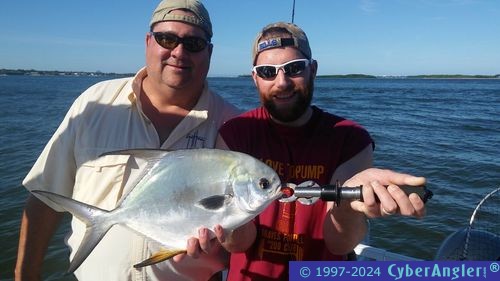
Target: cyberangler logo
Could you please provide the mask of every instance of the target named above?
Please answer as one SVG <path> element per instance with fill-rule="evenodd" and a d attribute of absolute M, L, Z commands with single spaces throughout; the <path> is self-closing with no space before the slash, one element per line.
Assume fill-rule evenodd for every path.
<path fill-rule="evenodd" d="M 486 266 L 474 266 L 471 264 L 466 264 L 456 265 L 458 264 L 436 263 L 432 265 L 424 263 L 420 263 L 407 264 L 404 265 L 392 264 L 388 266 L 388 274 L 394 278 L 394 280 L 404 279 L 414 277 L 426 279 L 429 278 L 449 278 L 453 280 L 466 277 L 482 277 L 486 278 L 487 270 Z"/>

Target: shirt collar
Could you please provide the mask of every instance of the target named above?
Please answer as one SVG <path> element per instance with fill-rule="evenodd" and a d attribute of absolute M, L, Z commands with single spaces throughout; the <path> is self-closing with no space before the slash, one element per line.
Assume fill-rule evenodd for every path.
<path fill-rule="evenodd" d="M 129 93 L 128 97 L 129 101 L 133 104 L 138 103 L 140 107 L 140 95 L 142 86 L 142 82 L 147 75 L 146 67 L 142 67 L 136 74 L 133 79 L 131 92 Z"/>

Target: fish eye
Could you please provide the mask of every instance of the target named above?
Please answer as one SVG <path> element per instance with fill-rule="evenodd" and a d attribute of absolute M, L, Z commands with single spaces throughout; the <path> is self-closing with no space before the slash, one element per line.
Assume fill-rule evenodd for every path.
<path fill-rule="evenodd" d="M 259 182 L 259 185 L 261 189 L 265 189 L 269 188 L 270 185 L 269 180 L 265 178 L 261 178 Z"/>

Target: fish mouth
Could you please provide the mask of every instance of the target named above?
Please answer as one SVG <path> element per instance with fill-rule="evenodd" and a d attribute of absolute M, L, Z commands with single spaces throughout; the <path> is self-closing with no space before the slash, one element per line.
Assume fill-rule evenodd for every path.
<path fill-rule="evenodd" d="M 276 201 L 274 200 L 279 200 L 286 197 L 285 196 L 289 197 L 284 193 L 283 189 L 285 189 L 282 187 L 278 187 L 280 188 L 276 188 L 272 193 L 270 191 L 269 195 L 269 199 L 267 204 L 265 204 L 266 207 L 272 202 Z M 293 190 L 292 191 L 293 193 Z"/>
<path fill-rule="evenodd" d="M 284 195 L 283 192 L 280 191 L 278 192 L 272 196 L 270 202 L 275 201 L 275 200 L 283 198 Z"/>

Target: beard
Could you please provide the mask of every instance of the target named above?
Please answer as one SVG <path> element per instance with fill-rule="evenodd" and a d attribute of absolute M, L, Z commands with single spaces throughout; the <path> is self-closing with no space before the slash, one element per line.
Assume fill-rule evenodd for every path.
<path fill-rule="evenodd" d="M 272 99 L 263 99 L 262 102 L 263 105 L 272 117 L 277 120 L 284 123 L 292 122 L 300 118 L 306 111 L 309 107 L 311 103 L 313 95 L 314 83 L 314 79 L 311 78 L 306 88 L 295 92 L 296 96 L 296 102 L 290 106 L 284 107 L 283 106 L 279 107 L 276 104 Z"/>

